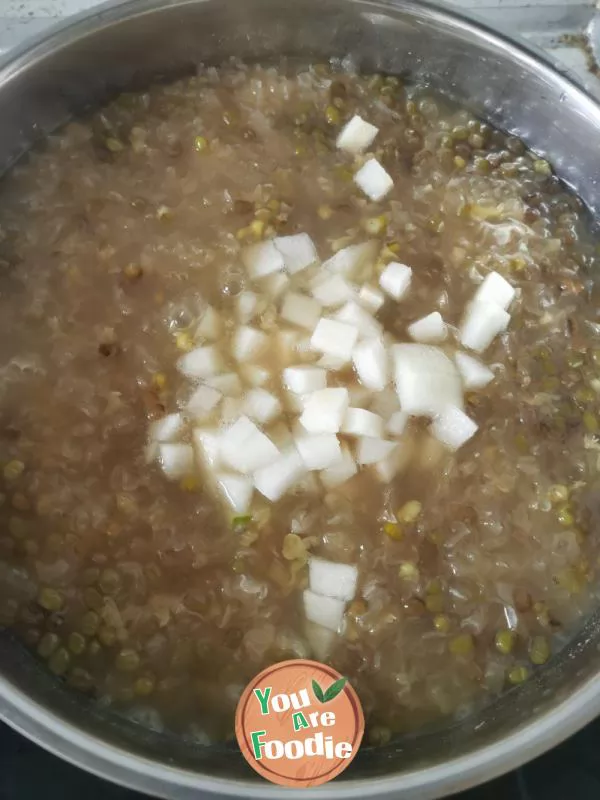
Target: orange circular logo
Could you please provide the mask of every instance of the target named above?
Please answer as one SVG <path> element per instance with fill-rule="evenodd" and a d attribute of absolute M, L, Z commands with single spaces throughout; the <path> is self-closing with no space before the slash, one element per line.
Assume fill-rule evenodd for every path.
<path fill-rule="evenodd" d="M 300 659 L 281 662 L 264 670 L 251 681 L 240 698 L 236 713 L 236 736 L 243 755 L 251 766 L 267 780 L 280 785 L 298 788 L 320 785 L 334 778 L 348 766 L 357 753 L 364 731 L 364 717 L 357 694 L 344 677 L 332 668 L 311 660 Z"/>

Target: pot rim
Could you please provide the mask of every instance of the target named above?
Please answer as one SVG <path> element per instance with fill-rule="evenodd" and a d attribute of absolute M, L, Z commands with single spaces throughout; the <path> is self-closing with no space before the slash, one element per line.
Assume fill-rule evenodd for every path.
<path fill-rule="evenodd" d="M 204 775 L 186 768 L 174 767 L 134 754 L 87 733 L 50 712 L 0 675 L 0 718 L 16 730 L 51 753 L 102 778 L 148 794 L 162 797 L 193 798 L 201 791 L 216 796 L 234 795 L 239 798 L 304 796 L 306 792 L 274 786 L 254 780 L 232 780 Z M 592 676 L 575 692 L 531 722 L 523 725 L 501 739 L 434 766 L 416 767 L 401 774 L 375 778 L 369 777 L 331 783 L 310 789 L 311 796 L 317 800 L 335 798 L 396 797 L 400 791 L 406 796 L 427 800 L 466 789 L 516 768 L 566 739 L 600 714 L 600 676 Z M 480 41 L 487 42 L 507 52 L 524 67 L 542 72 L 548 81 L 558 84 L 563 91 L 577 95 L 584 108 L 600 122 L 600 106 L 589 89 L 566 67 L 535 46 L 489 26 L 475 15 L 449 6 L 441 0 L 360 0 L 378 8 L 412 8 L 418 13 L 444 22 L 446 26 L 469 30 Z M 0 60 L 0 85 L 45 56 L 106 26 L 132 16 L 145 16 L 162 8 L 192 5 L 206 0 L 110 0 L 73 16 L 36 36 L 27 39 Z"/>

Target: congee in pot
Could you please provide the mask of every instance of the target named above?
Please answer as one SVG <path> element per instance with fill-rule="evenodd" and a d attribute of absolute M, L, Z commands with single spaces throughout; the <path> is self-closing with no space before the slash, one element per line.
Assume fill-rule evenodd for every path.
<path fill-rule="evenodd" d="M 346 675 L 361 696 L 371 744 L 426 725 L 447 723 L 528 679 L 557 652 L 597 599 L 600 436 L 600 325 L 595 277 L 599 251 L 586 210 L 538 154 L 423 86 L 406 86 L 395 76 L 356 74 L 347 63 L 304 66 L 282 62 L 276 66 L 227 65 L 137 94 L 124 94 L 85 120 L 73 121 L 13 167 L 0 185 L 0 478 L 0 622 L 59 680 L 145 725 L 209 743 L 232 737 L 234 708 L 245 683 L 268 663 L 302 656 L 328 662 Z"/>

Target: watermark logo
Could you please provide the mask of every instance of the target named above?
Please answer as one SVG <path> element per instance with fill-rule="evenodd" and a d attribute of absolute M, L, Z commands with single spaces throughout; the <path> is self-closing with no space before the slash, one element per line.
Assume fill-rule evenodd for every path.
<path fill-rule="evenodd" d="M 246 688 L 238 704 L 236 715 L 236 736 L 243 755 L 251 766 L 266 779 L 276 784 L 297 788 L 319 785 L 331 780 L 343 771 L 356 755 L 364 733 L 364 717 L 358 697 L 346 679 L 332 668 L 314 661 L 300 659 L 278 663 L 266 669 L 254 678 Z"/>

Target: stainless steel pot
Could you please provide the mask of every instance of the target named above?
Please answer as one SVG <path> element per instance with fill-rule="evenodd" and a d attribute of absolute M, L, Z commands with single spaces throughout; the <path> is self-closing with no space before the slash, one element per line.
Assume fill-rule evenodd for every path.
<path fill-rule="evenodd" d="M 541 56 L 448 8 L 418 0 L 132 0 L 79 16 L 22 49 L 0 68 L 0 166 L 6 166 L 41 136 L 87 106 L 100 103 L 118 88 L 141 86 L 153 78 L 178 75 L 200 61 L 218 63 L 231 56 L 263 60 L 283 54 L 304 60 L 350 55 L 359 69 L 387 71 L 427 81 L 502 127 L 513 130 L 550 158 L 561 175 L 575 187 L 594 213 L 600 205 L 600 106 Z M 441 733 L 427 732 L 377 750 L 365 748 L 340 779 L 310 792 L 313 797 L 336 798 L 383 797 L 426 798 L 442 796 L 491 778 L 548 749 L 581 727 L 600 711 L 600 612 L 590 621 L 566 650 L 526 685 L 507 694 L 494 705 Z M 110 715 L 67 691 L 39 669 L 34 660 L 7 637 L 0 638 L 0 715 L 11 725 L 56 754 L 106 778 L 152 794 L 173 798 L 215 795 L 277 798 L 299 793 L 270 786 L 252 774 L 235 747 L 205 748 L 151 732 Z"/>

